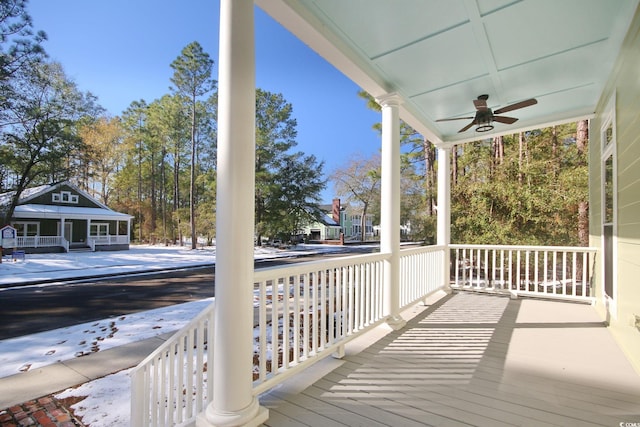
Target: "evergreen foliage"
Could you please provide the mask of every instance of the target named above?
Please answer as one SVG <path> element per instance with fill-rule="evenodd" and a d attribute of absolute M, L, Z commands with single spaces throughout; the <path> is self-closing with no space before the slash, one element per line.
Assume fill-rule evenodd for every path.
<path fill-rule="evenodd" d="M 487 140 L 456 147 L 459 173 L 452 188 L 452 242 L 485 244 L 576 245 L 585 244 L 578 239 L 578 208 L 580 203 L 588 200 L 587 163 L 587 153 L 578 151 L 576 144 L 576 123 L 503 137 L 504 158 L 497 157 L 494 141 Z"/>

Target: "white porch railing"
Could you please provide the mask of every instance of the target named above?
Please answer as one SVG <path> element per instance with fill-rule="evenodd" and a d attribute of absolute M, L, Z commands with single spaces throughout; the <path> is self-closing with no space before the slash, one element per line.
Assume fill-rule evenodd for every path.
<path fill-rule="evenodd" d="M 429 246 L 406 249 L 401 251 L 400 260 L 400 305 L 402 309 L 414 304 L 434 292 L 444 287 L 447 283 L 446 271 L 444 267 L 445 246 Z"/>
<path fill-rule="evenodd" d="M 344 344 L 384 321 L 383 304 L 383 291 L 384 265 L 390 254 L 372 254 L 297 264 L 293 266 L 263 269 L 255 271 L 254 314 L 254 395 L 260 394 L 321 359 L 341 351 Z M 132 425 L 143 426 L 193 425 L 197 414 L 212 398 L 212 371 L 206 369 L 206 362 L 213 358 L 213 343 L 206 343 L 206 351 L 200 343 L 205 343 L 206 329 L 213 324 L 213 304 L 135 368 L 132 374 Z M 446 281 L 443 270 L 444 248 L 431 246 L 400 251 L 400 284 L 401 306 L 407 306 L 444 287 Z M 177 402 L 176 393 L 185 398 Z"/>
<path fill-rule="evenodd" d="M 16 243 L 17 247 L 22 248 L 54 247 L 64 247 L 63 237 L 59 236 L 31 236 L 29 237 L 16 237 Z"/>
<path fill-rule="evenodd" d="M 32 236 L 28 237 L 16 237 L 16 244 L 18 248 L 29 248 L 52 247 L 63 247 L 67 253 L 69 250 L 69 242 L 62 236 Z M 111 235 L 109 236 L 92 236 L 87 241 L 87 245 L 95 252 L 95 245 L 104 245 L 127 244 L 129 243 L 129 237 L 126 235 Z"/>
<path fill-rule="evenodd" d="M 131 373 L 132 386 L 131 426 L 167 426 L 194 425 L 197 414 L 203 410 L 211 399 L 213 392 L 213 369 L 208 369 L 213 363 L 213 343 L 207 342 L 208 332 L 214 328 L 214 302 L 204 310 L 186 326 L 181 329 L 137 366 Z"/>
<path fill-rule="evenodd" d="M 299 264 L 284 268 L 275 268 L 256 271 L 255 278 L 257 286 L 257 326 L 254 337 L 258 363 L 254 368 L 254 393 L 259 394 L 324 356 L 332 354 L 358 333 L 373 327 L 384 320 L 382 297 L 383 293 L 384 261 L 389 258 L 389 254 L 373 254 Z"/>
<path fill-rule="evenodd" d="M 98 245 L 108 245 L 121 244 L 125 244 L 129 243 L 129 236 L 125 235 L 110 235 L 106 236 L 90 236 L 88 240 L 93 243 L 93 246 Z"/>
<path fill-rule="evenodd" d="M 580 247 L 469 245 L 457 245 L 450 245 L 451 253 L 451 285 L 452 289 L 473 290 L 482 290 L 509 293 L 515 295 L 521 295 L 591 301 L 593 297 L 590 280 L 594 263 L 595 248 Z"/>

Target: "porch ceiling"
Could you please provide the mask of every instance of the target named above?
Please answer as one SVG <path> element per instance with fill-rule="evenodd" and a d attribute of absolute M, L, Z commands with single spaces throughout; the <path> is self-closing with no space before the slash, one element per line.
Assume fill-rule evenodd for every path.
<path fill-rule="evenodd" d="M 374 97 L 397 91 L 403 98 L 401 117 L 435 144 L 459 143 L 590 116 L 594 111 L 640 0 L 404 0 L 400 2 L 381 0 L 255 0 L 260 7 Z M 457 132 L 472 120 L 435 122 L 443 118 L 473 116 L 475 111 L 472 101 L 482 94 L 489 94 L 488 106 L 494 109 L 530 98 L 536 98 L 539 104 L 504 114 L 520 119 L 512 125 L 497 123 L 493 131 L 479 134 L 472 128 L 462 134 Z"/>

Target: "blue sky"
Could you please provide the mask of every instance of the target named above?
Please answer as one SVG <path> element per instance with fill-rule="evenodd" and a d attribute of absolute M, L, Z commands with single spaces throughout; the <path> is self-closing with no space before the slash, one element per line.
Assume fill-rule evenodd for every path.
<path fill-rule="evenodd" d="M 73 79 L 82 91 L 92 91 L 111 115 L 120 115 L 132 101 L 141 99 L 150 102 L 169 92 L 171 69 L 170 64 L 191 41 L 198 41 L 215 61 L 214 74 L 218 73 L 219 0 L 191 0 L 180 2 L 173 0 L 117 0 L 103 1 L 81 0 L 29 0 L 28 9 L 36 29 L 45 31 L 49 39 L 44 46 L 51 59 L 61 63 L 69 77 Z M 354 154 L 370 155 L 380 149 L 380 138 L 371 126 L 380 121 L 380 114 L 367 109 L 365 103 L 356 95 L 359 88 L 263 12 L 256 7 L 256 83 L 259 88 L 281 94 L 292 104 L 298 125 L 297 149 L 325 161 L 325 175 L 344 164 Z M 333 197 L 333 188 L 330 184 L 322 196 L 326 203 Z"/>

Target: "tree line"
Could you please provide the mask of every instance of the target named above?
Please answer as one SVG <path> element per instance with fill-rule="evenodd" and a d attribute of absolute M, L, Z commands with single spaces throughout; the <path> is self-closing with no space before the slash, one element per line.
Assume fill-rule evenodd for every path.
<path fill-rule="evenodd" d="M 109 116 L 91 92 L 82 92 L 65 73 L 61 64 L 48 60 L 43 44 L 47 38 L 45 32 L 36 32 L 26 9 L 27 0 L 9 0 L 0 4 L 0 81 L 1 86 L 0 139 L 0 192 L 15 191 L 12 201 L 3 213 L 4 224 L 9 221 L 20 195 L 30 186 L 70 180 L 113 209 L 134 215 L 133 239 L 143 242 L 189 242 L 194 249 L 199 238 L 211 241 L 215 233 L 215 222 L 217 83 L 213 77 L 214 62 L 196 40 L 186 46 L 169 66 L 173 69 L 170 92 L 153 101 L 134 100 L 120 116 Z M 256 89 L 256 227 L 259 243 L 262 235 L 273 236 L 291 233 L 309 218 L 326 184 L 323 175 L 324 164 L 313 156 L 295 150 L 297 133 L 293 107 L 282 95 Z"/>
<path fill-rule="evenodd" d="M 142 242 L 190 242 L 194 249 L 198 238 L 215 238 L 216 197 L 217 82 L 213 78 L 214 62 L 196 40 L 185 47 L 169 66 L 173 70 L 169 92 L 152 101 L 134 100 L 120 116 L 109 116 L 92 93 L 80 91 L 59 63 L 49 60 L 42 44 L 48 39 L 44 32 L 36 31 L 26 9 L 27 0 L 0 1 L 0 192 L 15 191 L 12 201 L 3 211 L 3 223 L 8 223 L 20 194 L 30 186 L 70 180 L 112 208 L 134 216 L 133 239 Z M 437 202 L 436 172 L 439 161 L 451 162 L 452 241 L 468 243 L 570 245 L 588 243 L 587 121 L 454 146 L 450 159 L 438 159 L 434 145 L 402 122 L 401 129 L 402 154 L 401 220 L 407 227 L 407 238 L 435 243 Z M 264 236 L 287 239 L 296 234 L 303 223 L 311 220 L 327 182 L 323 177 L 324 163 L 313 156 L 296 150 L 297 126 L 292 105 L 280 94 L 256 89 L 255 231 L 258 245 Z M 329 176 L 340 196 L 364 219 L 371 214 L 374 224 L 379 223 L 380 154 L 369 156 L 354 156 Z M 370 108 L 380 110 L 378 104 L 365 92 L 359 93 Z"/>

